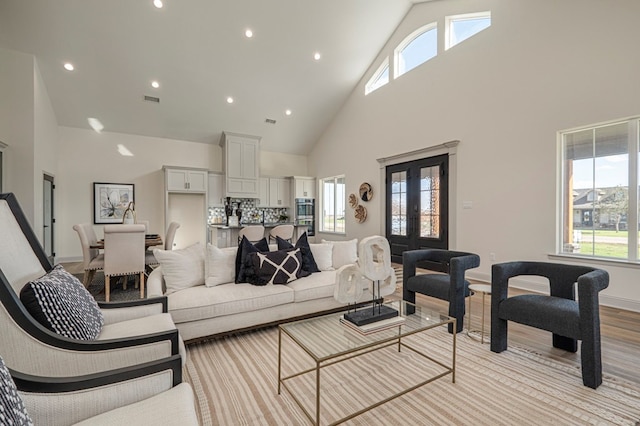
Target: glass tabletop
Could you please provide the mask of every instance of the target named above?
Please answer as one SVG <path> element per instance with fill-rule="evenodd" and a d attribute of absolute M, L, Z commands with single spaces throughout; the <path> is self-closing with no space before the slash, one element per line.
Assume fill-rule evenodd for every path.
<path fill-rule="evenodd" d="M 336 313 L 308 319 L 287 323 L 280 325 L 281 330 L 291 337 L 298 345 L 317 361 L 333 358 L 390 341 L 424 330 L 453 322 L 453 318 L 431 310 L 400 300 L 383 303 L 397 310 L 404 320 L 397 325 L 367 334 L 365 334 L 340 321 L 345 312 Z M 415 312 L 408 314 L 407 308 L 414 308 Z M 358 309 L 372 309 L 370 306 Z"/>

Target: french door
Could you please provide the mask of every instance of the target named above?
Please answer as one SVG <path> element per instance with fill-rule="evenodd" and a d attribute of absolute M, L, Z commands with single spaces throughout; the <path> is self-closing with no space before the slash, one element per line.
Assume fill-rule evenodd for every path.
<path fill-rule="evenodd" d="M 448 154 L 387 166 L 386 171 L 386 236 L 390 243 L 392 262 L 402 263 L 402 255 L 403 251 L 427 248 L 448 249 Z"/>
<path fill-rule="evenodd" d="M 55 188 L 53 176 L 44 174 L 43 179 L 43 247 L 48 258 L 52 265 L 54 262 L 55 254 L 54 249 L 54 225 L 55 221 L 54 214 L 54 188 Z"/>

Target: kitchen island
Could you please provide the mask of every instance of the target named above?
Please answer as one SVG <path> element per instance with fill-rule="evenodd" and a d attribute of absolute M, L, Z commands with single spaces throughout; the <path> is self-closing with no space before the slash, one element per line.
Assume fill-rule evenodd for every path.
<path fill-rule="evenodd" d="M 308 230 L 306 225 L 297 225 L 293 222 L 283 222 L 263 223 L 265 224 L 259 223 L 244 223 L 240 225 L 233 225 L 229 226 L 222 224 L 209 224 L 208 229 L 208 242 L 220 248 L 230 247 L 238 244 L 238 234 L 241 229 L 246 226 L 259 225 L 263 225 L 265 229 L 265 237 L 268 238 L 271 230 L 277 226 L 282 225 L 294 225 L 294 232 L 292 240 L 293 245 L 297 241 L 298 237 Z"/>

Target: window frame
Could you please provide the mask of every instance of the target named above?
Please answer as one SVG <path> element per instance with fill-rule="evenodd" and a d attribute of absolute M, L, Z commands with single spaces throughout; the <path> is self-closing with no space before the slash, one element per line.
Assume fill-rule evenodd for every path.
<path fill-rule="evenodd" d="M 445 16 L 444 46 L 444 50 L 446 51 L 481 32 L 487 28 L 477 32 L 461 41 L 451 44 L 452 38 L 452 32 L 453 28 L 452 24 L 457 21 L 471 20 L 475 19 L 484 18 L 489 18 L 489 27 L 493 24 L 492 20 L 491 11 L 487 11 L 468 13 L 456 15 Z"/>
<path fill-rule="evenodd" d="M 380 77 L 381 77 L 385 70 L 388 70 L 388 77 L 390 77 L 391 71 L 389 67 L 389 57 L 387 56 L 376 70 L 372 76 L 365 85 L 365 96 L 382 87 L 389 83 L 390 78 L 387 78 L 387 81 L 385 83 L 378 85 L 375 84 Z"/>
<path fill-rule="evenodd" d="M 592 124 L 564 130 L 557 132 L 557 190 L 556 211 L 557 215 L 556 222 L 556 245 L 555 256 L 579 259 L 588 259 L 611 263 L 619 263 L 640 264 L 640 250 L 638 246 L 640 242 L 640 237 L 638 233 L 640 216 L 638 200 L 638 192 L 630 189 L 637 188 L 640 181 L 640 115 Z M 565 219 L 573 220 L 573 210 L 568 217 L 564 207 L 568 188 L 564 186 L 567 179 L 565 175 L 565 135 L 571 134 L 583 131 L 594 131 L 599 128 L 625 123 L 628 125 L 627 145 L 628 155 L 628 181 L 627 242 L 627 257 L 609 257 L 592 254 L 576 253 L 565 251 L 564 235 L 565 231 Z M 592 179 L 596 179 L 595 174 Z"/>
<path fill-rule="evenodd" d="M 438 37 L 437 33 L 438 29 L 438 25 L 437 21 L 435 21 L 424 25 L 415 30 L 402 40 L 394 49 L 394 61 L 393 78 L 396 79 L 401 76 L 434 58 L 438 56 L 439 52 L 438 45 Z M 400 72 L 400 54 L 412 43 L 420 36 L 428 32 L 434 30 L 436 31 L 436 44 L 435 46 L 436 52 L 434 56 L 427 59 L 415 67 L 405 71 Z"/>
<path fill-rule="evenodd" d="M 346 235 L 347 228 L 346 223 L 346 176 L 343 174 L 318 179 L 320 194 L 319 200 L 320 204 L 319 209 L 319 220 L 320 224 L 318 228 L 320 232 L 329 234 Z M 328 182 L 333 180 L 333 192 L 334 196 L 333 201 L 333 229 L 331 230 L 325 229 L 325 182 Z M 339 179 L 342 179 L 342 184 L 344 187 L 344 196 L 342 201 L 344 209 L 344 231 L 336 231 L 337 226 L 336 226 L 338 215 L 338 192 L 337 188 Z"/>

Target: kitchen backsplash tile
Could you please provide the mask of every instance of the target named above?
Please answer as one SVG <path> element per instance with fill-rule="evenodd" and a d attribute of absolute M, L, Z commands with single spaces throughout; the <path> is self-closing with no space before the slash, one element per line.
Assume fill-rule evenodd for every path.
<path fill-rule="evenodd" d="M 238 205 L 242 212 L 241 219 L 243 223 L 259 223 L 263 221 L 263 213 L 264 215 L 264 223 L 272 223 L 280 221 L 281 215 L 285 215 L 289 218 L 281 221 L 292 219 L 288 213 L 288 209 L 284 208 L 268 208 L 256 206 L 256 199 L 231 199 L 231 204 L 233 207 L 233 215 L 236 216 Z M 225 209 L 222 207 L 208 207 L 208 222 L 214 224 L 222 224 L 226 222 Z"/>

